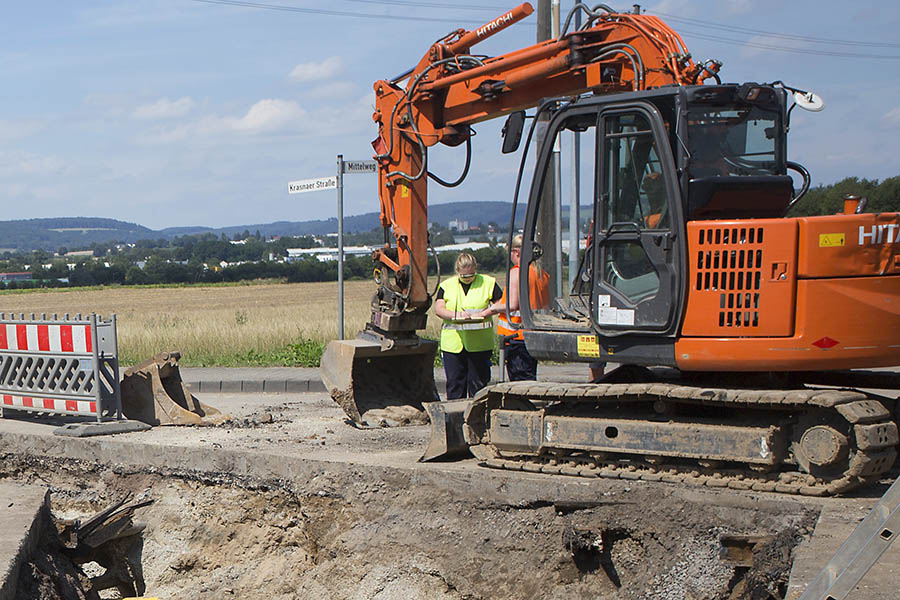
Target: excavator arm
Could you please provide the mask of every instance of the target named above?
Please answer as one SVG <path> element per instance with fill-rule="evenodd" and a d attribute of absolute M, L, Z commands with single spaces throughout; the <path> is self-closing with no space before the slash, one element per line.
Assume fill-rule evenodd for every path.
<path fill-rule="evenodd" d="M 372 118 L 378 125 L 378 136 L 373 143 L 379 165 L 378 179 L 382 226 L 390 232 L 384 248 L 375 253 L 380 290 L 373 305 L 373 323 L 383 332 L 424 328 L 424 319 L 401 318 L 403 312 L 423 313 L 431 305 L 426 286 L 427 264 L 427 210 L 428 148 L 439 143 L 450 146 L 471 143 L 471 125 L 539 105 L 542 99 L 559 96 L 575 96 L 589 92 L 600 94 L 647 89 L 671 84 L 688 85 L 716 76 L 719 62 L 694 63 L 679 35 L 658 18 L 643 14 L 622 14 L 601 7 L 596 13 L 579 4 L 574 9 L 588 12 L 586 26 L 553 39 L 491 58 L 471 54 L 474 45 L 533 13 L 532 5 L 525 3 L 473 31 L 457 30 L 434 43 L 414 68 L 396 79 L 375 82 L 376 108 Z"/>

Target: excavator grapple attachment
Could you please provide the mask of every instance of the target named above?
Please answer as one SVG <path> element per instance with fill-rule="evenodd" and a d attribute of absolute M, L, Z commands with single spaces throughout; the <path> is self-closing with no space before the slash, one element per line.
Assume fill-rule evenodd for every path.
<path fill-rule="evenodd" d="M 151 425 L 205 425 L 217 423 L 225 418 L 218 410 L 199 401 L 183 384 L 178 364 L 181 354 L 177 352 L 164 352 L 126 370 L 120 385 L 123 411 L 127 418 L 138 420 Z"/>
<path fill-rule="evenodd" d="M 437 348 L 437 342 L 417 338 L 415 342 L 406 344 L 397 343 L 387 348 L 381 343 L 363 338 L 331 341 L 323 353 L 320 364 L 320 374 L 327 391 L 355 424 L 363 426 L 382 426 L 416 424 L 424 424 L 426 420 L 423 403 L 439 400 L 434 380 L 434 359 Z"/>
<path fill-rule="evenodd" d="M 465 412 L 472 400 L 465 399 L 442 402 L 429 402 L 424 405 L 431 424 L 431 436 L 427 448 L 419 461 L 424 462 L 440 458 L 449 458 L 469 454 L 469 447 L 464 438 L 463 429 Z"/>

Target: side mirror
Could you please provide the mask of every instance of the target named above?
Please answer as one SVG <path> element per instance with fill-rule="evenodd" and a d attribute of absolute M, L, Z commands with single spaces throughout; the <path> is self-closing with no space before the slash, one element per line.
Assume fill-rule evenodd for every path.
<path fill-rule="evenodd" d="M 525 111 L 519 111 L 511 113 L 503 127 L 502 132 L 503 141 L 502 148 L 502 153 L 506 154 L 514 152 L 518 149 L 520 143 L 524 125 L 525 115 Z"/>

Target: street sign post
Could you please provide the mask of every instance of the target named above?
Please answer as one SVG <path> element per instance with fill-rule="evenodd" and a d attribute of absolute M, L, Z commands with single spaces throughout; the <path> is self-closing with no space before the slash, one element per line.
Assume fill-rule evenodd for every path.
<path fill-rule="evenodd" d="M 293 194 L 337 189 L 338 251 L 338 335 L 340 340 L 344 340 L 344 299 L 343 256 L 343 174 L 350 174 L 373 173 L 377 172 L 377 163 L 373 160 L 344 161 L 341 153 L 337 157 L 337 176 L 332 176 L 292 181 L 288 183 L 288 193 Z"/>
<path fill-rule="evenodd" d="M 359 160 L 355 161 L 345 161 L 343 164 L 343 173 L 347 174 L 364 173 L 375 173 L 377 169 L 377 163 L 373 160 Z"/>
<path fill-rule="evenodd" d="M 294 181 L 288 183 L 288 192 L 291 194 L 321 191 L 337 188 L 337 177 L 333 176 L 324 177 L 309 179 Z"/>

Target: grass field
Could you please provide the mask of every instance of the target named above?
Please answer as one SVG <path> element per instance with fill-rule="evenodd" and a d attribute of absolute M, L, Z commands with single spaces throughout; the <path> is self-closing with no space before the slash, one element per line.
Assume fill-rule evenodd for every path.
<path fill-rule="evenodd" d="M 0 312 L 19 314 L 96 314 L 103 316 L 116 315 L 121 364 L 133 364 L 162 351 L 181 350 L 184 366 L 305 365 L 316 361 L 324 343 L 337 337 L 337 282 L 317 283 L 262 283 L 247 285 L 167 287 L 120 287 L 73 290 L 10 291 L 0 294 Z M 375 285 L 369 281 L 345 281 L 345 337 L 353 338 L 369 318 L 369 304 Z M 433 315 L 429 317 L 429 337 L 437 337 L 438 322 Z"/>

